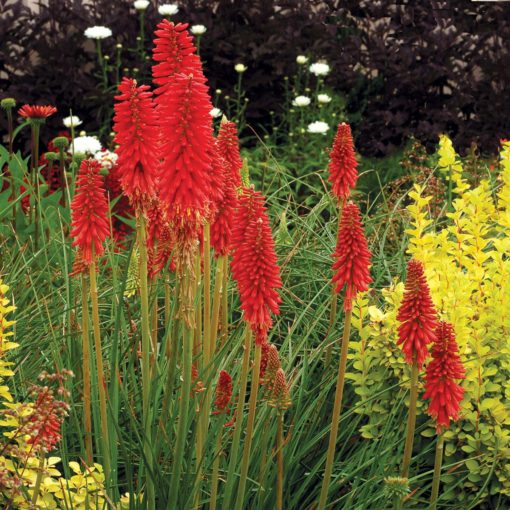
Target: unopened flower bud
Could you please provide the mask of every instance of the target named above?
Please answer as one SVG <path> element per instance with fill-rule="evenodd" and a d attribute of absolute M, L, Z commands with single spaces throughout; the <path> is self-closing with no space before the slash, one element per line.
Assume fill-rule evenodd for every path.
<path fill-rule="evenodd" d="M 1 100 L 0 103 L 1 108 L 5 110 L 9 110 L 15 107 L 16 106 L 16 102 L 14 98 L 5 98 Z"/>
<path fill-rule="evenodd" d="M 63 137 L 56 137 L 53 141 L 53 145 L 60 150 L 64 150 L 68 148 L 69 146 L 69 141 L 67 137 L 61 136 Z"/>

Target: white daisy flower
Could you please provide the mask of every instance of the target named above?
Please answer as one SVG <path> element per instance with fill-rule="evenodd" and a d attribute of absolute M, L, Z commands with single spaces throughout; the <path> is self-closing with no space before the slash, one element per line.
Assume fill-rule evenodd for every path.
<path fill-rule="evenodd" d="M 317 121 L 310 123 L 307 128 L 308 133 L 313 133 L 324 134 L 328 131 L 329 127 L 327 123 L 322 121 Z"/>
<path fill-rule="evenodd" d="M 303 65 L 307 63 L 309 58 L 303 55 L 298 55 L 296 59 L 296 62 L 301 65 Z"/>
<path fill-rule="evenodd" d="M 75 127 L 76 127 L 82 124 L 82 123 L 81 119 L 77 116 L 69 116 L 65 118 L 64 117 L 63 122 L 64 126 L 68 128 Z"/>
<path fill-rule="evenodd" d="M 215 107 L 210 110 L 210 114 L 213 118 L 217 118 L 221 116 L 222 114 L 222 112 L 219 108 Z"/>
<path fill-rule="evenodd" d="M 206 32 L 207 28 L 203 25 L 202 25 L 198 24 L 200 25 L 195 25 L 191 26 L 190 30 L 193 35 L 202 35 Z"/>
<path fill-rule="evenodd" d="M 295 98 L 292 103 L 294 106 L 303 107 L 307 106 L 311 103 L 311 99 L 310 98 L 306 96 L 300 95 Z"/>
<path fill-rule="evenodd" d="M 318 94 L 317 99 L 319 103 L 326 104 L 330 102 L 331 102 L 332 98 L 327 94 L 323 93 L 324 94 Z"/>
<path fill-rule="evenodd" d="M 74 138 L 74 142 L 70 144 L 70 149 L 71 152 L 74 144 L 74 153 L 81 153 L 94 156 L 98 152 L 102 150 L 102 146 L 100 142 L 96 137 L 88 136 L 85 135 Z"/>
<path fill-rule="evenodd" d="M 241 63 L 239 63 L 235 65 L 235 71 L 239 73 L 243 73 L 247 70 L 247 66 Z"/>
<path fill-rule="evenodd" d="M 151 2 L 148 0 L 136 0 L 133 5 L 137 11 L 145 11 Z"/>
<path fill-rule="evenodd" d="M 309 69 L 311 73 L 317 76 L 326 76 L 330 71 L 330 67 L 327 63 L 323 62 L 317 62 L 310 65 Z"/>
<path fill-rule="evenodd" d="M 165 16 L 170 16 L 174 15 L 178 13 L 179 9 L 177 4 L 163 4 L 157 8 L 160 15 Z"/>
<path fill-rule="evenodd" d="M 94 26 L 86 29 L 84 33 L 85 37 L 92 39 L 99 40 L 107 38 L 112 36 L 112 32 L 110 28 L 102 26 Z"/>

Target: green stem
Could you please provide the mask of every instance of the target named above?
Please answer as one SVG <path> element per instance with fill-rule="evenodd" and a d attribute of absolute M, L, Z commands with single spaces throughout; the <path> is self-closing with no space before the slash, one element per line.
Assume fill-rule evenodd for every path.
<path fill-rule="evenodd" d="M 342 339 L 341 354 L 338 370 L 334 404 L 329 440 L 325 470 L 318 508 L 320 510 L 324 510 L 326 505 L 334 462 L 340 417 L 342 406 L 343 392 L 344 390 L 348 351 L 352 314 L 352 310 L 347 310 L 345 316 L 345 321 Z"/>
<path fill-rule="evenodd" d="M 284 446 L 283 425 L 283 412 L 279 412 L 278 415 L 277 442 L 277 499 L 276 510 L 283 510 L 283 493 L 284 471 L 284 463 L 283 450 Z"/>
<path fill-rule="evenodd" d="M 220 420 L 216 444 L 215 454 L 213 463 L 211 481 L 211 491 L 210 504 L 209 506 L 210 510 L 216 510 L 217 503 L 219 472 L 221 457 L 222 449 L 222 445 L 223 429 L 225 421 L 225 414 L 222 414 Z"/>
<path fill-rule="evenodd" d="M 10 108 L 6 110 L 8 126 L 8 136 L 9 158 L 9 162 L 13 159 L 13 124 L 12 111 Z M 14 177 L 12 173 L 12 168 L 9 168 L 10 178 L 11 195 L 12 207 L 12 211 L 13 219 L 12 217 L 13 226 L 15 229 L 16 216 L 15 183 Z"/>
<path fill-rule="evenodd" d="M 39 140 L 40 126 L 37 122 L 32 124 L 33 128 L 34 158 L 33 163 L 33 191 L 35 192 L 33 210 L 33 217 L 35 225 L 35 232 L 34 236 L 35 246 L 35 250 L 38 250 L 39 232 L 39 224 L 37 211 L 40 209 L 40 199 L 39 176 Z"/>
<path fill-rule="evenodd" d="M 82 276 L 82 345 L 83 367 L 83 395 L 84 417 L 85 447 L 85 459 L 88 466 L 92 466 L 93 462 L 92 429 L 91 400 L 91 370 L 90 349 L 89 326 L 89 316 L 88 301 L 89 289 L 87 277 L 84 273 Z"/>
<path fill-rule="evenodd" d="M 252 333 L 249 325 L 246 325 L 243 360 L 239 385 L 239 397 L 236 412 L 234 430 L 232 443 L 230 451 L 230 457 L 222 508 L 224 510 L 231 510 L 231 503 L 233 490 L 235 483 L 235 469 L 237 465 L 238 454 L 241 434 L 243 429 L 243 424 L 244 406 L 246 395 L 247 378 L 249 370 L 250 353 L 252 338 Z"/>
<path fill-rule="evenodd" d="M 251 448 L 254 429 L 256 411 L 259 385 L 260 381 L 261 345 L 256 344 L 253 371 L 253 376 L 251 384 L 249 407 L 244 447 L 241 465 L 241 469 L 239 485 L 235 507 L 236 510 L 241 510 L 244 506 L 245 492 L 251 454 Z"/>
<path fill-rule="evenodd" d="M 109 488 L 111 480 L 110 459 L 110 449 L 107 416 L 107 406 L 106 387 L 104 369 L 103 365 L 100 326 L 97 283 L 96 276 L 96 263 L 95 258 L 89 266 L 90 292 L 92 307 L 92 318 L 96 360 L 97 370 L 99 399 L 100 403 L 101 441 L 103 453 L 103 464 L 106 484 Z"/>
<path fill-rule="evenodd" d="M 193 355 L 193 346 L 195 331 L 193 318 L 194 314 L 193 303 L 194 305 L 194 279 L 192 267 L 187 267 L 185 273 L 181 291 L 181 314 L 183 318 L 184 333 L 183 338 L 183 345 L 182 382 L 180 399 L 178 424 L 173 461 L 173 467 L 168 496 L 167 509 L 178 509 L 177 502 L 186 440 L 188 433 L 188 420 L 190 399 Z"/>
<path fill-rule="evenodd" d="M 430 503 L 430 510 L 436 510 L 440 484 L 440 479 L 444 447 L 444 438 L 443 434 L 439 434 L 437 439 L 435 457 L 434 471 Z"/>
<path fill-rule="evenodd" d="M 35 508 L 37 502 L 40 491 L 42 480 L 44 468 L 45 456 L 44 452 L 39 453 L 41 456 L 39 462 L 37 474 L 32 500 L 32 504 Z"/>
<path fill-rule="evenodd" d="M 150 408 L 151 382 L 150 359 L 151 351 L 150 312 L 149 310 L 147 256 L 146 227 L 145 218 L 142 210 L 137 210 L 137 238 L 139 253 L 140 293 L 141 307 L 141 322 L 142 352 L 142 397 L 144 440 L 144 453 L 148 471 L 147 476 L 147 504 L 149 509 L 155 508 L 155 497 L 154 486 L 152 475 L 153 457 L 151 435 Z"/>
<path fill-rule="evenodd" d="M 411 462 L 415 428 L 416 422 L 418 387 L 418 380 L 419 370 L 415 354 L 415 359 L 412 364 L 411 371 L 411 381 L 410 398 L 408 419 L 404 453 L 402 468 L 402 477 L 407 478 L 409 477 L 409 470 Z"/>

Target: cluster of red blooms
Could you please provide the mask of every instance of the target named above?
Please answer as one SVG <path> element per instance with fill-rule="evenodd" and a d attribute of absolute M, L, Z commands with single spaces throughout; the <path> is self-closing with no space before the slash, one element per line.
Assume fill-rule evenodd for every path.
<path fill-rule="evenodd" d="M 457 420 L 459 416 L 460 404 L 464 395 L 464 389 L 455 381 L 465 379 L 465 371 L 459 356 L 453 328 L 451 324 L 441 321 L 436 328 L 436 338 L 432 350 L 432 360 L 428 365 L 426 370 L 424 399 L 431 399 L 429 406 L 429 414 L 436 420 L 438 432 L 444 427 L 449 427 L 450 419 Z"/>
<path fill-rule="evenodd" d="M 401 345 L 407 362 L 411 364 L 416 362 L 420 367 L 428 356 L 428 344 L 436 339 L 435 329 L 437 325 L 437 313 L 431 298 L 429 288 L 425 277 L 423 264 L 415 259 L 408 262 L 404 296 L 397 315 L 397 319 L 401 324 L 398 330 L 398 344 Z"/>
<path fill-rule="evenodd" d="M 369 285 L 372 280 L 370 276 L 370 266 L 371 254 L 368 248 L 363 229 L 359 209 L 354 203 L 347 203 L 343 209 L 338 233 L 336 249 L 333 255 L 335 261 L 333 265 L 334 274 L 333 281 L 336 285 L 335 289 L 338 294 L 346 286 L 346 292 L 344 302 L 344 309 L 347 311 L 352 309 L 352 301 L 358 292 L 362 292 L 368 290 Z"/>
<path fill-rule="evenodd" d="M 100 257 L 104 250 L 103 244 L 110 232 L 110 226 L 108 220 L 108 214 L 109 210 L 107 198 L 105 194 L 103 179 L 100 173 L 101 167 L 97 161 L 88 159 L 82 161 L 76 182 L 75 194 L 71 206 L 72 214 L 71 235 L 74 239 L 73 246 L 77 246 L 81 254 L 82 261 L 87 265 L 91 264 L 95 256 Z"/>
<path fill-rule="evenodd" d="M 330 160 L 328 169 L 329 173 L 328 179 L 332 186 L 332 191 L 341 203 L 349 197 L 351 189 L 355 187 L 358 178 L 357 169 L 358 164 L 356 160 L 353 140 L 350 125 L 341 122 L 338 126 L 332 149 L 330 155 Z"/>
<path fill-rule="evenodd" d="M 279 315 L 279 304 L 281 300 L 278 291 L 282 286 L 274 243 L 263 197 L 260 193 L 250 188 L 244 188 L 239 198 L 239 204 L 232 236 L 233 256 L 231 264 L 233 277 L 237 283 L 241 300 L 241 307 L 244 312 L 244 318 L 251 326 L 256 335 L 256 344 L 261 345 L 267 341 L 267 333 L 272 324 L 271 312 Z"/>
<path fill-rule="evenodd" d="M 399 336 L 398 343 L 402 347 L 407 363 L 415 363 L 420 367 L 429 355 L 428 344 L 433 343 L 432 358 L 426 369 L 425 390 L 424 399 L 431 399 L 429 407 L 429 414 L 435 419 L 438 432 L 444 427 L 449 427 L 450 419 L 457 420 L 464 391 L 455 381 L 464 378 L 465 372 L 460 359 L 452 325 L 445 322 L 437 322 L 437 313 L 434 307 L 424 272 L 423 263 L 412 259 L 408 264 L 404 296 L 397 315 L 397 319 L 401 324 L 398 331 Z"/>

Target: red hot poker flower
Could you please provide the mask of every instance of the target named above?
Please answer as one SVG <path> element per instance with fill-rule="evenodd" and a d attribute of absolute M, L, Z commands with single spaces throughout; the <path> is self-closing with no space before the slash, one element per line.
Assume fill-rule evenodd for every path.
<path fill-rule="evenodd" d="M 71 204 L 72 218 L 72 228 L 71 235 L 74 239 L 73 246 L 78 246 L 81 252 L 83 263 L 91 264 L 94 256 L 101 256 L 104 250 L 103 244 L 109 234 L 109 212 L 108 203 L 103 185 L 103 178 L 99 173 L 101 169 L 99 162 L 92 160 L 84 160 L 81 164 L 76 183 L 75 195 Z"/>
<path fill-rule="evenodd" d="M 256 334 L 256 342 L 259 346 L 267 341 L 267 333 L 272 324 L 271 313 L 278 315 L 281 299 L 277 290 L 282 286 L 274 243 L 263 197 L 260 193 L 250 189 L 244 189 L 240 197 L 232 236 L 233 256 L 231 264 L 233 277 L 237 283 L 241 300 L 241 307 L 244 312 L 244 317 Z"/>
<path fill-rule="evenodd" d="M 158 118 L 153 104 L 152 93 L 146 85 L 137 86 L 136 80 L 124 78 L 119 86 L 120 94 L 115 98 L 118 102 L 115 106 L 114 129 L 116 133 L 115 142 L 119 144 L 116 152 L 119 156 L 117 164 L 122 188 L 134 206 L 139 207 L 147 203 L 149 199 L 155 195 L 155 183 L 159 161 L 159 139 Z"/>
<path fill-rule="evenodd" d="M 226 163 L 236 190 L 242 186 L 241 173 L 241 169 L 243 164 L 240 156 L 239 147 L 239 142 L 236 124 L 231 121 L 227 121 L 221 123 L 218 135 L 218 143 L 220 152 Z"/>
<path fill-rule="evenodd" d="M 370 276 L 370 266 L 371 254 L 368 248 L 361 222 L 360 212 L 357 206 L 353 203 L 348 203 L 344 207 L 339 228 L 336 248 L 333 256 L 335 260 L 333 267 L 334 272 L 333 281 L 336 285 L 335 291 L 339 293 L 345 285 L 346 291 L 344 303 L 344 309 L 347 311 L 352 309 L 352 301 L 358 292 L 362 292 L 368 290 L 368 286 L 372 280 Z"/>
<path fill-rule="evenodd" d="M 215 410 L 213 414 L 219 414 L 226 413 L 229 404 L 232 396 L 232 379 L 229 373 L 223 370 L 219 373 L 219 378 L 216 390 L 215 406 Z"/>
<path fill-rule="evenodd" d="M 18 114 L 22 117 L 29 119 L 46 119 L 58 111 L 55 107 L 48 105 L 45 106 L 31 105 L 26 104 L 19 109 Z"/>
<path fill-rule="evenodd" d="M 180 74 L 174 76 L 167 93 L 163 94 L 158 98 L 162 137 L 161 151 L 162 161 L 160 185 L 160 198 L 166 204 L 169 220 L 176 228 L 187 229 L 197 239 L 200 227 L 208 217 L 214 195 L 212 168 L 212 120 L 209 114 L 211 105 L 206 86 L 192 75 L 187 76 Z"/>
<path fill-rule="evenodd" d="M 272 393 L 270 401 L 268 402 L 270 406 L 277 408 L 281 412 L 289 408 L 292 404 L 289 393 L 289 388 L 286 379 L 285 373 L 283 369 L 279 368 L 276 372 L 272 389 Z"/>
<path fill-rule="evenodd" d="M 431 298 L 429 288 L 425 277 L 423 263 L 412 259 L 408 264 L 404 296 L 397 315 L 397 320 L 401 323 L 398 330 L 398 344 L 401 345 L 407 362 L 412 364 L 414 357 L 419 366 L 424 362 L 428 355 L 427 345 L 436 340 L 435 329 L 437 325 L 437 313 Z"/>
<path fill-rule="evenodd" d="M 164 20 L 159 23 L 155 32 L 156 37 L 154 41 L 155 45 L 153 53 L 153 57 L 157 64 L 153 66 L 153 74 L 154 82 L 160 87 L 155 91 L 158 95 L 164 93 L 173 80 L 174 75 L 179 74 L 192 74 L 200 81 L 205 82 L 201 61 L 197 54 L 192 38 L 186 30 L 189 25 L 180 23 L 175 24 L 167 20 Z"/>
<path fill-rule="evenodd" d="M 358 177 L 357 168 L 358 164 L 356 160 L 353 140 L 350 126 L 345 123 L 339 124 L 330 155 L 330 160 L 328 168 L 329 172 L 328 180 L 332 185 L 332 190 L 335 196 L 341 201 L 345 201 L 350 194 L 350 190 L 355 186 Z"/>
<path fill-rule="evenodd" d="M 429 413 L 436 421 L 438 432 L 450 426 L 450 419 L 457 420 L 459 416 L 460 404 L 464 395 L 464 390 L 455 380 L 465 379 L 465 371 L 459 356 L 453 326 L 446 322 L 440 322 L 436 329 L 436 338 L 432 350 L 432 359 L 426 368 L 424 400 L 430 398 Z"/>

